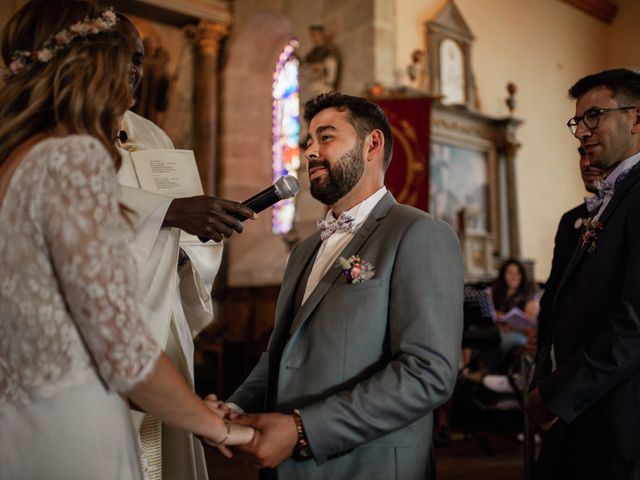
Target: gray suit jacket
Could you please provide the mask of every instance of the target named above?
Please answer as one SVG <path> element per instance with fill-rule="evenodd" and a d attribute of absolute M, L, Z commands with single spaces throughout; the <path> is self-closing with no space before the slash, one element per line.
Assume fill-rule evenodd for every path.
<path fill-rule="evenodd" d="M 346 284 L 337 267 L 329 270 L 300 309 L 295 305 L 296 289 L 306 284 L 309 264 L 315 257 L 320 241 L 317 233 L 305 240 L 292 252 L 284 277 L 276 308 L 275 328 L 266 351 L 246 381 L 229 399 L 249 412 L 263 411 L 268 396 L 276 411 L 287 413 L 298 407 L 314 457 L 314 461 L 298 462 L 291 459 L 278 466 L 278 480 L 297 479 L 391 479 L 408 480 L 433 478 L 431 443 L 432 411 L 451 396 L 456 379 L 462 332 L 463 272 L 459 243 L 451 228 L 418 209 L 396 203 L 388 193 L 377 205 L 340 256 L 347 258 L 355 253 L 375 267 L 375 277 L 362 283 Z"/>

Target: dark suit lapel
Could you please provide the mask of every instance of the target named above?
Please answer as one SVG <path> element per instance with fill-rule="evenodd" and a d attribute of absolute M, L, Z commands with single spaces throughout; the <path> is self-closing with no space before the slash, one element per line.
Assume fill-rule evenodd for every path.
<path fill-rule="evenodd" d="M 598 220 L 602 225 L 604 230 L 608 222 L 618 207 L 626 197 L 630 189 L 637 183 L 640 178 L 640 161 L 631 170 L 627 176 L 616 188 L 614 195 Z M 566 269 L 556 292 L 556 299 L 558 293 L 562 288 L 573 271 L 588 250 L 585 244 L 580 240 Z"/>
<path fill-rule="evenodd" d="M 339 255 L 346 258 L 356 254 L 378 226 L 381 219 L 385 217 L 392 206 L 396 204 L 392 194 L 388 193 L 380 200 L 364 223 L 358 230 L 354 237 L 351 241 Z M 293 321 L 290 331 L 295 334 L 324 297 L 330 288 L 336 281 L 340 275 L 341 271 L 339 268 L 330 267 L 306 301 L 299 310 Z"/>

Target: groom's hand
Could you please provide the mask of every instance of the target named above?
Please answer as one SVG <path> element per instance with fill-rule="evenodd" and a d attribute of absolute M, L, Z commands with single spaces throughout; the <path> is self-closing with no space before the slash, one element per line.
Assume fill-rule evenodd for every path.
<path fill-rule="evenodd" d="M 252 441 L 247 444 L 236 447 L 236 451 L 246 458 L 252 463 L 263 468 L 274 468 L 287 459 L 291 457 L 297 443 L 297 433 L 296 426 L 293 416 L 276 413 L 269 413 L 256 415 L 248 414 L 239 416 L 235 419 L 235 423 L 251 426 L 256 430 Z"/>
<path fill-rule="evenodd" d="M 535 388 L 528 396 L 526 406 L 526 411 L 532 424 L 543 426 L 551 426 L 557 418 L 555 414 L 548 410 L 544 404 L 538 388 Z"/>
<path fill-rule="evenodd" d="M 209 394 L 204 400 L 207 407 L 211 410 L 219 417 L 223 419 L 229 419 L 233 417 L 236 413 L 228 406 L 224 402 L 219 400 L 215 394 Z"/>

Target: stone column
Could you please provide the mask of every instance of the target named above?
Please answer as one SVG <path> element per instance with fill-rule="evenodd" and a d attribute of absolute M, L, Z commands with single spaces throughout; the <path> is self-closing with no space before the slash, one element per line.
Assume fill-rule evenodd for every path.
<path fill-rule="evenodd" d="M 521 253 L 517 193 L 516 184 L 515 159 L 520 146 L 515 136 L 515 130 L 522 121 L 515 119 L 510 119 L 506 125 L 505 134 L 504 157 L 506 164 L 506 178 L 508 205 L 509 241 L 509 251 L 511 257 L 519 258 Z"/>
<path fill-rule="evenodd" d="M 217 183 L 216 173 L 217 169 L 218 105 L 218 56 L 220 41 L 228 34 L 228 25 L 201 21 L 198 25 L 190 28 L 186 32 L 188 36 L 192 38 L 195 49 L 194 64 L 194 115 L 193 119 L 194 129 L 194 151 L 205 194 L 216 195 Z"/>

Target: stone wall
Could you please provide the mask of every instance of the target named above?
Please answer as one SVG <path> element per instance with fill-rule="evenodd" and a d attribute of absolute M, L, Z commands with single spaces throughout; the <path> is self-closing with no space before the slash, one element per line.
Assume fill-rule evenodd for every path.
<path fill-rule="evenodd" d="M 393 31 L 393 3 L 385 0 L 322 0 L 315 2 L 288 0 L 239 0 L 233 3 L 233 28 L 225 48 L 222 77 L 221 152 L 220 172 L 221 195 L 240 201 L 271 184 L 271 81 L 277 57 L 291 38 L 298 38 L 300 45 L 298 51 L 301 58 L 312 48 L 307 29 L 311 25 L 322 24 L 333 42 L 340 51 L 342 66 L 340 89 L 345 93 L 361 95 L 375 82 L 385 82 L 393 78 Z M 256 222 L 246 222 L 245 232 L 227 242 L 229 286 L 271 285 L 280 283 L 288 253 L 285 243 L 281 237 L 271 234 L 271 211 L 264 211 Z M 324 216 L 325 207 L 309 196 L 305 162 L 301 157 L 301 191 L 297 198 L 297 233 L 300 239 L 306 237 L 314 228 L 315 220 Z M 381 12 L 383 20 L 376 20 Z"/>
<path fill-rule="evenodd" d="M 558 0 L 455 0 L 476 39 L 473 48 L 473 66 L 483 113 L 503 117 L 507 112 L 504 102 L 506 81 L 513 81 L 519 86 L 516 115 L 525 121 L 518 134 L 522 147 L 517 158 L 516 177 L 523 256 L 536 260 L 537 279 L 543 280 L 549 269 L 555 228 L 562 212 L 579 202 L 583 193 L 577 173 L 576 141 L 566 131 L 564 123 L 573 113 L 573 104 L 566 97 L 566 90 L 578 77 L 596 70 L 618 66 L 640 67 L 640 54 L 635 41 L 635 26 L 640 19 L 640 3 L 636 0 L 617 0 L 619 12 L 610 26 Z M 271 183 L 271 77 L 278 53 L 291 37 L 299 38 L 301 57 L 312 48 L 307 29 L 311 24 L 323 24 L 342 54 L 342 92 L 360 95 L 375 82 L 393 86 L 405 70 L 412 50 L 424 47 L 424 23 L 433 17 L 447 0 L 234 0 L 232 29 L 223 51 L 220 117 L 220 194 L 240 201 Z M 270 214 L 266 211 L 257 222 L 247 222 L 246 233 L 228 242 L 229 277 L 233 285 L 279 284 L 287 254 L 283 240 L 270 234 Z M 164 25 L 153 24 L 170 51 L 169 73 L 174 73 L 181 50 L 184 57 L 171 99 L 165 127 L 178 147 L 192 148 L 192 48 L 184 49 L 181 31 Z M 309 232 L 314 219 L 323 215 L 323 206 L 309 198 L 306 177 L 303 173 L 298 217 L 301 238 Z M 0 28 L 26 0 L 0 0 Z M 554 191 L 554 196 L 540 195 L 542 191 Z"/>
<path fill-rule="evenodd" d="M 525 121 L 516 134 L 522 146 L 517 155 L 516 172 L 522 255 L 535 261 L 536 280 L 545 281 L 550 268 L 555 232 L 561 214 L 580 202 L 585 193 L 578 174 L 577 140 L 570 135 L 564 123 L 574 114 L 574 103 L 567 98 L 567 89 L 578 79 L 586 74 L 618 66 L 640 67 L 640 54 L 635 41 L 635 26 L 640 20 L 640 3 L 636 0 L 617 1 L 619 12 L 610 25 L 558 0 L 539 0 L 535 2 L 524 0 L 456 0 L 456 4 L 476 39 L 472 46 L 473 67 L 482 112 L 494 116 L 506 116 L 508 112 L 505 102 L 507 82 L 512 81 L 518 86 L 515 116 Z M 447 0 L 397 0 L 395 34 L 396 70 L 406 69 L 412 49 L 423 48 L 425 40 L 424 23 L 432 19 L 445 4 Z"/>

